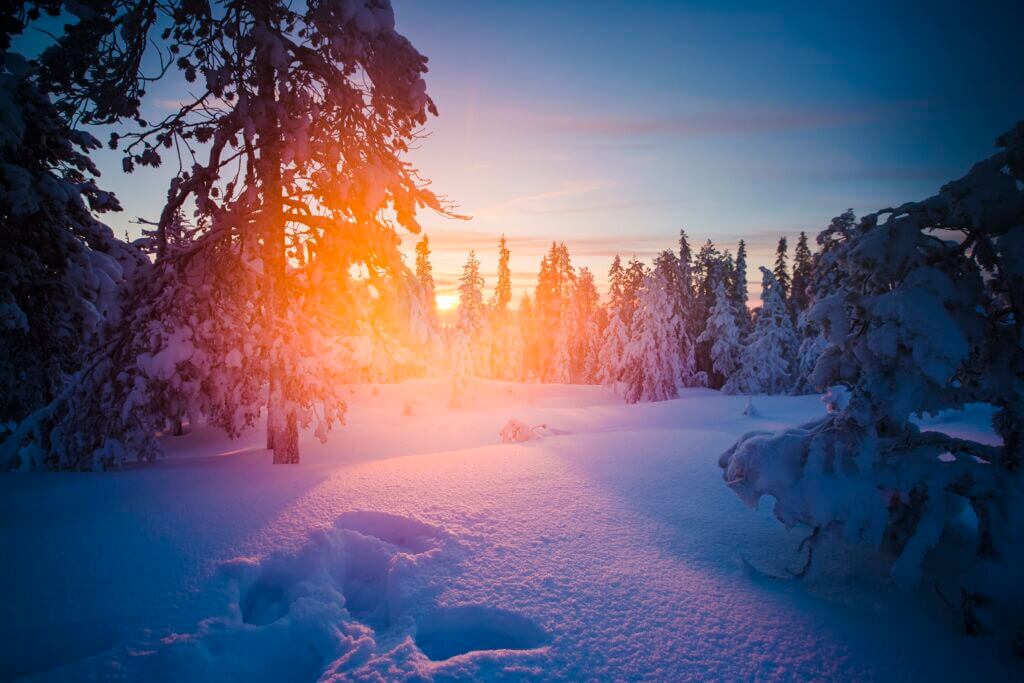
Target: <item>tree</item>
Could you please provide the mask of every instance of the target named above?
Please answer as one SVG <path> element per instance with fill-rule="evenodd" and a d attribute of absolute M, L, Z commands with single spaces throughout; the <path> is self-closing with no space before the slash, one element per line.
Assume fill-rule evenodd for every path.
<path fill-rule="evenodd" d="M 738 318 L 731 295 L 720 281 L 715 288 L 716 300 L 709 317 L 707 325 L 698 342 L 711 344 L 711 358 L 714 372 L 721 376 L 727 386 L 730 377 L 737 371 L 742 350 L 741 335 L 738 324 Z"/>
<path fill-rule="evenodd" d="M 730 377 L 723 387 L 725 393 L 755 394 L 759 393 L 778 394 L 788 392 L 793 384 L 793 360 L 797 346 L 797 340 L 787 308 L 781 294 L 781 289 L 772 272 L 762 266 L 762 306 L 757 316 L 754 329 L 744 348 L 739 367 Z"/>
<path fill-rule="evenodd" d="M 807 310 L 810 298 L 809 290 L 813 264 L 811 252 L 808 245 L 808 241 L 805 233 L 801 231 L 794 254 L 794 258 L 790 302 L 795 319 L 803 312 Z"/>
<path fill-rule="evenodd" d="M 630 261 L 623 273 L 622 284 L 622 299 L 621 312 L 623 320 L 627 327 L 631 326 L 634 312 L 638 306 L 640 295 L 644 287 L 647 274 L 647 268 L 643 263 L 634 257 Z"/>
<path fill-rule="evenodd" d="M 816 304 L 835 293 L 839 288 L 841 277 L 836 260 L 839 249 L 852 235 L 856 225 L 856 218 L 851 208 L 842 214 L 832 219 L 831 224 L 816 237 L 821 249 L 811 256 L 811 266 L 806 288 L 808 302 L 805 309 L 797 316 L 797 329 L 800 339 L 797 361 L 797 375 L 793 391 L 798 394 L 822 391 L 826 387 L 815 385 L 812 380 L 813 372 L 818 360 L 824 352 L 828 344 L 821 326 L 812 319 L 810 312 Z"/>
<path fill-rule="evenodd" d="M 751 316 L 747 305 L 749 296 L 748 292 L 747 269 L 747 255 L 745 241 L 741 239 L 738 244 L 735 262 L 735 277 L 731 284 L 729 292 L 738 315 L 738 322 L 741 334 L 746 334 L 751 328 Z"/>
<path fill-rule="evenodd" d="M 563 311 L 568 306 L 575 283 L 576 277 L 566 245 L 553 242 L 549 251 L 542 261 L 534 299 L 534 314 L 536 318 L 536 362 L 535 373 L 539 378 L 550 381 L 556 373 L 556 365 L 557 343 Z"/>
<path fill-rule="evenodd" d="M 780 295 L 783 301 L 788 304 L 791 292 L 791 279 L 788 271 L 787 258 L 788 245 L 786 236 L 784 236 L 779 239 L 776 252 L 776 259 L 773 272 L 775 280 L 778 285 Z"/>
<path fill-rule="evenodd" d="M 472 343 L 482 330 L 485 324 L 485 312 L 483 298 L 484 279 L 480 273 L 480 263 L 475 255 L 475 251 L 470 251 L 459 280 L 459 306 L 458 310 L 459 318 L 458 327 L 464 331 Z"/>
<path fill-rule="evenodd" d="M 626 306 L 625 279 L 625 271 L 622 267 L 620 257 L 616 255 L 609 270 L 609 300 L 607 308 L 607 323 L 601 336 L 595 379 L 600 385 L 616 387 L 620 377 L 625 348 L 629 341 L 629 327 L 624 318 Z"/>
<path fill-rule="evenodd" d="M 19 422 L 57 398 L 67 382 L 102 345 L 103 329 L 118 321 L 127 284 L 148 266 L 142 253 L 114 237 L 111 229 L 96 219 L 94 214 L 121 209 L 116 197 L 96 186 L 97 170 L 88 155 L 101 144 L 92 135 L 76 129 L 49 96 L 38 64 L 9 49 L 12 37 L 26 30 L 30 14 L 14 4 L 0 13 L 0 110 L 4 125 L 0 126 L 0 248 L 0 424 Z"/>
<path fill-rule="evenodd" d="M 693 339 L 699 338 L 704 331 L 711 310 L 715 303 L 714 293 L 718 282 L 728 283 L 728 275 L 723 254 L 717 248 L 709 238 L 698 252 L 694 260 L 694 284 L 695 292 L 690 321 L 690 333 Z M 710 342 L 703 342 L 695 345 L 696 370 L 713 386 L 717 385 L 720 378 L 716 377 L 712 366 Z"/>
<path fill-rule="evenodd" d="M 511 273 L 509 264 L 510 252 L 506 245 L 506 237 L 502 235 L 499 242 L 499 256 L 497 276 L 497 282 L 490 307 L 502 318 L 506 315 L 511 298 Z"/>
<path fill-rule="evenodd" d="M 679 374 L 678 381 L 681 386 L 703 386 L 705 382 L 704 377 L 697 372 L 695 352 L 695 343 L 688 330 L 687 322 L 693 303 L 693 295 L 687 283 L 689 278 L 689 265 L 684 268 L 672 250 L 665 250 L 655 259 L 654 270 L 660 281 L 664 282 L 670 298 L 672 307 L 672 317 L 677 327 L 672 333 L 678 344 L 677 352 L 679 356 Z"/>
<path fill-rule="evenodd" d="M 622 380 L 624 384 L 624 398 L 629 403 L 666 400 L 678 397 L 678 379 L 680 375 L 677 331 L 679 322 L 675 319 L 669 284 L 656 270 L 646 277 L 632 325 L 630 340 L 626 347 L 622 364 Z"/>
<path fill-rule="evenodd" d="M 849 399 L 836 403 L 827 417 L 783 433 L 753 433 L 742 438 L 719 460 L 734 491 L 752 505 L 765 493 L 775 498 L 774 513 L 785 525 L 804 524 L 814 530 L 873 545 L 895 557 L 890 569 L 898 585 L 912 586 L 922 578 L 922 560 L 968 504 L 977 520 L 977 543 L 966 549 L 967 556 L 944 566 L 958 575 L 959 589 L 942 591 L 960 597 L 958 613 L 969 634 L 997 625 L 1000 608 L 1020 627 L 1018 566 L 1024 554 L 1024 519 L 1020 494 L 1024 480 L 1024 389 L 1018 379 L 1024 372 L 1024 161 L 1024 121 L 996 141 L 1002 149 L 929 198 L 865 216 L 851 232 L 842 216 L 822 236 L 830 262 L 836 289 L 816 302 L 810 314 L 830 343 L 814 371 L 817 385 L 836 385 Z M 987 403 L 997 410 L 992 424 L 1000 441 L 995 445 L 920 429 L 911 419 L 916 415 L 963 407 L 969 403 Z"/>
<path fill-rule="evenodd" d="M 434 280 L 430 258 L 429 238 L 425 233 L 415 246 L 415 275 L 420 288 L 422 300 L 430 320 L 436 324 L 437 316 L 437 311 Z"/>
<path fill-rule="evenodd" d="M 512 320 L 508 308 L 511 298 L 511 273 L 509 264 L 510 252 L 506 245 L 506 240 L 503 234 L 499 243 L 499 254 L 497 282 L 490 306 L 491 346 L 490 366 L 494 377 L 501 379 L 513 380 L 520 378 L 523 356 L 523 344 L 519 326 Z"/>
<path fill-rule="evenodd" d="M 599 296 L 590 269 L 583 267 L 580 271 L 561 315 L 555 349 L 553 381 L 563 383 L 588 383 L 592 380 L 587 375 L 587 366 L 595 363 L 587 358 L 593 346 L 590 336 L 596 332 Z"/>
<path fill-rule="evenodd" d="M 416 291 L 406 277 L 391 216 L 412 233 L 420 232 L 415 215 L 419 207 L 447 211 L 402 156 L 417 131 L 436 110 L 425 90 L 426 59 L 394 29 L 394 13 L 386 3 L 340 5 L 324 3 L 289 4 L 283 1 L 199 3 L 176 0 L 164 3 L 114 3 L 69 30 L 68 37 L 40 58 L 60 108 L 92 124 L 133 117 L 139 129 L 111 135 L 110 146 L 122 150 L 124 171 L 162 164 L 161 150 L 176 149 L 188 165 L 179 165 L 154 234 L 154 283 L 189 272 L 180 262 L 224 258 L 256 268 L 260 277 L 243 278 L 252 287 L 242 299 L 256 303 L 255 318 L 247 310 L 230 312 L 228 319 L 247 322 L 256 339 L 253 353 L 265 361 L 255 366 L 269 384 L 267 441 L 276 462 L 298 462 L 298 417 L 316 415 L 318 433 L 343 406 L 324 407 L 336 397 L 332 376 L 306 373 L 310 351 L 330 329 L 314 329 L 304 302 L 317 296 L 302 264 L 324 251 L 338 250 L 346 260 L 332 264 L 339 270 L 360 266 L 371 281 L 399 283 L 406 298 Z M 124 381 L 148 383 L 145 401 L 133 402 L 131 419 L 113 422 L 103 417 L 111 406 L 65 399 L 63 406 L 52 406 L 48 422 L 57 431 L 69 412 L 96 411 L 96 417 L 74 416 L 74 423 L 96 429 L 81 458 L 87 464 L 110 443 L 119 442 L 125 422 L 144 426 L 164 417 L 145 413 L 168 404 L 140 367 L 127 373 L 107 367 L 77 376 L 77 395 L 118 398 L 134 391 Z M 146 77 L 138 70 L 149 44 L 194 86 L 197 94 L 160 121 L 149 123 L 138 114 Z M 193 207 L 198 232 L 187 250 L 172 250 L 169 231 L 182 207 Z M 149 328 L 165 321 L 136 319 L 115 334 L 119 349 L 140 347 Z M 234 389 L 201 381 L 190 385 L 195 391 L 229 395 Z M 218 277 L 202 286 L 237 288 L 238 282 L 217 267 Z M 94 47 L 92 59 L 67 60 L 64 51 Z M 156 25 L 166 26 L 158 40 L 149 34 Z M 153 315 L 170 313 L 165 307 L 152 307 Z M 321 314 L 316 323 L 332 321 Z"/>

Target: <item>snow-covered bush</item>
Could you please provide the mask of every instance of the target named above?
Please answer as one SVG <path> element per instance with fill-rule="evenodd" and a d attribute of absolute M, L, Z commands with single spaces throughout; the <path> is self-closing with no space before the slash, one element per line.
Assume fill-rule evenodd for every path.
<path fill-rule="evenodd" d="M 1024 552 L 1024 295 L 1024 121 L 997 141 L 1003 149 L 928 199 L 866 216 L 834 253 L 839 282 L 834 294 L 818 300 L 810 313 L 830 343 L 813 372 L 816 386 L 848 385 L 849 394 L 833 388 L 829 416 L 785 433 L 748 433 L 719 459 L 727 482 L 750 505 L 766 494 L 775 498 L 775 516 L 787 526 L 801 525 L 888 550 L 893 554 L 892 575 L 907 586 L 919 580 L 923 558 L 966 504 L 977 517 L 977 543 L 963 563 L 960 612 L 967 630 L 973 633 L 992 623 L 982 609 L 1022 595 L 1017 572 Z M 910 419 L 917 414 L 960 408 L 969 403 L 987 403 L 997 408 L 993 427 L 1003 443 L 995 446 L 921 430 Z"/>

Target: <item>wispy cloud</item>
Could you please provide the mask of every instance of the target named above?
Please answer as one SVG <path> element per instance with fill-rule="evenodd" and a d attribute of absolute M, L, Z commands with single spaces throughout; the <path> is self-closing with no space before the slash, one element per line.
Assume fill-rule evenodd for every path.
<path fill-rule="evenodd" d="M 584 196 L 607 187 L 609 183 L 599 180 L 571 180 L 562 182 L 554 189 L 528 194 L 511 197 L 483 207 L 473 212 L 473 216 L 491 216 L 509 213 L 518 213 L 542 210 L 545 205 L 575 197 Z"/>
<path fill-rule="evenodd" d="M 515 112 L 507 115 L 510 120 L 521 126 L 546 129 L 557 132 L 598 137 L 630 137 L 641 136 L 704 137 L 738 135 L 838 127 L 868 123 L 908 112 L 916 107 L 917 103 L 906 102 L 885 106 L 869 106 L 829 107 L 809 106 L 787 108 L 767 107 L 754 105 L 728 110 L 672 113 L 658 116 L 636 114 L 594 116 L 587 114 L 529 111 Z"/>

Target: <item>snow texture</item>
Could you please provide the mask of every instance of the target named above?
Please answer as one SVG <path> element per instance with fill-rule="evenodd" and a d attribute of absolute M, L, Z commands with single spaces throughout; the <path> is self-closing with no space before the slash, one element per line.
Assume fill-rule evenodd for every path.
<path fill-rule="evenodd" d="M 0 678 L 221 681 L 402 680 L 1012 680 L 1021 666 L 995 639 L 964 637 L 931 587 L 907 594 L 887 589 L 887 566 L 874 551 L 824 542 L 810 574 L 800 583 L 774 582 L 748 569 L 739 553 L 760 569 L 778 572 L 799 564 L 801 531 L 786 532 L 763 510 L 752 516 L 721 482 L 714 456 L 746 430 L 782 430 L 825 413 L 818 397 L 758 397 L 759 416 L 742 415 L 747 398 L 685 388 L 677 400 L 628 406 L 603 387 L 480 382 L 483 389 L 471 406 L 452 412 L 445 407 L 446 382 L 442 378 L 379 386 L 357 385 L 349 396 L 349 426 L 325 445 L 304 432 L 301 466 L 271 466 L 259 430 L 231 442 L 215 429 L 197 426 L 184 436 L 163 439 L 167 457 L 156 465 L 100 474 L 0 473 L 0 500 L 4 501 L 0 562 Z M 520 444 L 501 444 L 494 430 L 513 414 L 529 424 L 558 424 L 559 432 Z M 929 429 L 985 431 L 991 410 L 931 417 Z M 972 542 L 968 527 L 956 527 L 942 542 L 953 549 Z M 406 403 L 418 405 L 414 415 L 401 416 Z"/>

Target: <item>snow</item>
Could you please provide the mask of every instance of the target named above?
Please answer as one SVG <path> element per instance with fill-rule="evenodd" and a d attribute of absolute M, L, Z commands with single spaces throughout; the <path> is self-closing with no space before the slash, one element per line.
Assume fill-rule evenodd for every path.
<path fill-rule="evenodd" d="M 272 466 L 259 428 L 229 442 L 211 428 L 197 426 L 181 437 L 165 437 L 166 459 L 154 465 L 104 473 L 5 473 L 0 476 L 0 583 L 0 678 L 214 680 L 588 679 L 709 680 L 872 680 L 941 679 L 1010 680 L 1021 666 L 996 638 L 968 638 L 930 587 L 904 592 L 889 587 L 885 560 L 870 550 L 824 541 L 808 576 L 801 582 L 772 581 L 750 567 L 778 574 L 802 563 L 796 547 L 806 531 L 782 529 L 767 506 L 752 514 L 722 481 L 717 457 L 745 432 L 782 430 L 826 414 L 820 397 L 758 396 L 756 415 L 744 414 L 749 397 L 685 388 L 677 400 L 624 406 L 608 387 L 477 382 L 477 397 L 466 408 L 448 409 L 446 379 L 353 387 L 346 426 L 321 445 L 310 432 L 303 436 L 301 466 Z M 922 429 L 984 433 L 990 409 L 975 405 L 962 412 L 921 418 Z M 544 438 L 502 445 L 496 432 L 513 416 L 527 424 L 548 424 Z M 946 544 L 969 543 L 967 532 L 944 539 Z"/>

